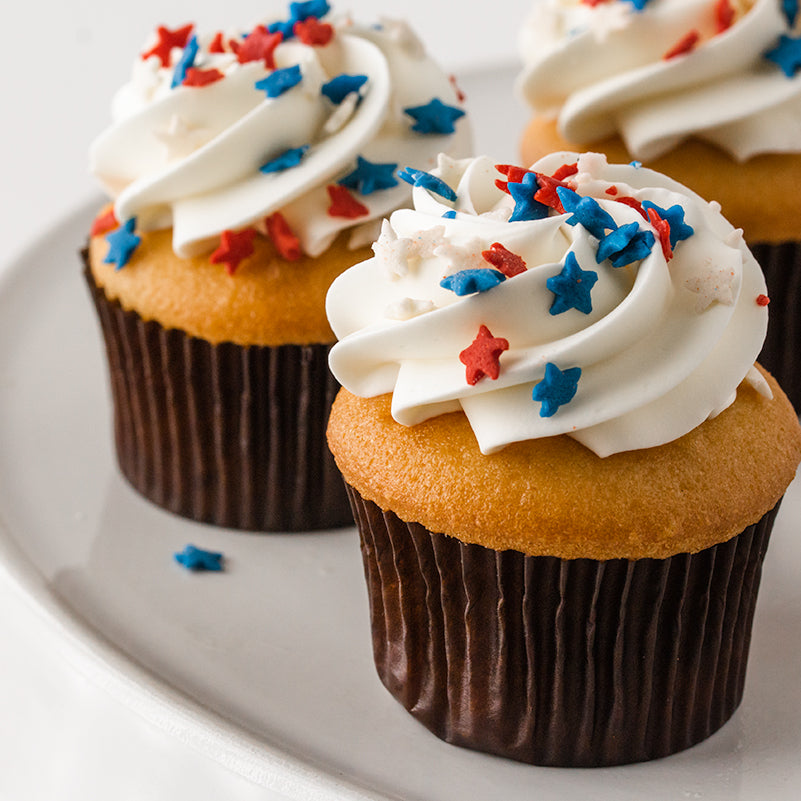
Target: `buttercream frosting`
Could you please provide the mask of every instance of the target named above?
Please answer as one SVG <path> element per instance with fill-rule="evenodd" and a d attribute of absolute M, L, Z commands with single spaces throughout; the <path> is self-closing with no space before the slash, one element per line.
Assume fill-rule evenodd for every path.
<path fill-rule="evenodd" d="M 594 4 L 574 0 L 537 0 L 521 35 L 521 52 L 525 65 L 517 86 L 520 92 L 538 114 L 556 116 L 560 133 L 569 141 L 588 145 L 616 133 L 622 136 L 631 155 L 641 159 L 656 158 L 691 135 L 720 146 L 740 161 L 767 152 L 801 152 L 801 77 L 768 56 L 781 42 L 783 36 L 793 38 L 794 18 L 780 0 L 603 0 Z"/>
<path fill-rule="evenodd" d="M 91 145 L 90 168 L 115 201 L 116 218 L 122 222 L 135 219 L 138 231 L 172 227 L 174 251 L 185 258 L 214 249 L 224 231 L 264 226 L 264 220 L 279 211 L 306 254 L 319 256 L 342 230 L 351 229 L 354 248 L 374 239 L 370 232 L 384 215 L 410 201 L 410 187 L 393 174 L 397 163 L 429 170 L 440 151 L 466 156 L 470 147 L 470 132 L 453 79 L 433 62 L 407 24 L 387 19 L 372 27 L 359 25 L 348 17 L 313 19 L 313 24 L 330 26 L 330 40 L 295 35 L 291 22 L 308 20 L 306 10 L 328 13 L 328 3 L 290 3 L 290 20 L 276 17 L 252 28 L 247 34 L 204 36 L 193 31 L 183 47 L 167 48 L 164 58 L 146 48 L 136 60 L 131 80 L 119 90 L 112 103 L 112 125 Z M 449 115 L 422 126 L 416 109 L 430 110 L 446 109 Z M 345 196 L 345 213 L 328 213 L 334 199 L 330 187 Z M 260 55 L 238 56 L 247 47 Z"/>
<path fill-rule="evenodd" d="M 411 426 L 435 415 L 463 409 L 485 454 L 516 441 L 567 433 L 600 455 L 659 445 L 678 438 L 728 406 L 746 377 L 770 395 L 754 366 L 768 325 L 763 274 L 737 230 L 722 217 L 719 207 L 663 175 L 636 165 L 612 165 L 600 154 L 555 153 L 526 170 L 503 167 L 506 177 L 485 157 L 458 161 L 442 156 L 435 174 L 454 195 L 432 183 L 417 182 L 413 208 L 394 212 L 374 246 L 375 257 L 350 268 L 335 280 L 327 296 L 327 314 L 338 341 L 330 355 L 331 370 L 346 389 L 365 398 L 393 392 L 392 415 L 398 423 Z"/>

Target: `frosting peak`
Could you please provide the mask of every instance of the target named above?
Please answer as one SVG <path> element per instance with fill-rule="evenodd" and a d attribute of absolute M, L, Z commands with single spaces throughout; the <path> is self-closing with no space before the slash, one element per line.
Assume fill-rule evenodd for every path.
<path fill-rule="evenodd" d="M 591 4 L 576 0 L 537 0 L 520 40 L 525 66 L 517 87 L 539 115 L 556 115 L 561 134 L 569 141 L 591 144 L 618 132 L 632 155 L 645 160 L 657 157 L 692 135 L 720 146 L 741 161 L 762 152 L 801 152 L 798 130 L 801 113 L 801 79 L 791 51 L 799 44 L 792 34 L 796 21 L 788 6 L 779 0 L 605 0 Z"/>
<path fill-rule="evenodd" d="M 507 165 L 496 167 L 486 158 L 457 161 L 442 156 L 433 177 L 415 179 L 414 208 L 396 211 L 384 225 L 372 259 L 352 267 L 334 281 L 327 298 L 327 313 L 338 340 L 330 355 L 331 370 L 344 387 L 362 397 L 393 392 L 392 416 L 410 426 L 437 414 L 463 409 L 485 454 L 516 441 L 562 434 L 572 436 L 600 455 L 658 445 L 676 439 L 729 405 L 744 377 L 761 384 L 752 368 L 764 338 L 767 322 L 762 273 L 739 234 L 720 214 L 719 208 L 659 173 L 633 165 L 611 165 L 599 154 L 556 153 L 527 170 Z"/>
<path fill-rule="evenodd" d="M 442 150 L 462 156 L 470 147 L 470 133 L 453 82 L 425 53 L 420 42 L 404 23 L 386 20 L 374 27 L 359 26 L 347 18 L 322 20 L 328 13 L 327 2 L 290 3 L 289 19 L 280 18 L 257 25 L 246 34 L 202 36 L 190 25 L 172 31 L 163 27 L 135 63 L 132 80 L 117 93 L 112 106 L 113 124 L 93 143 L 90 155 L 91 169 L 115 201 L 116 216 L 122 223 L 134 218 L 139 231 L 172 226 L 174 249 L 181 257 L 211 251 L 224 231 L 264 225 L 264 220 L 279 211 L 307 254 L 320 255 L 342 229 L 358 229 L 409 201 L 409 187 L 394 174 L 398 162 L 429 170 Z"/>

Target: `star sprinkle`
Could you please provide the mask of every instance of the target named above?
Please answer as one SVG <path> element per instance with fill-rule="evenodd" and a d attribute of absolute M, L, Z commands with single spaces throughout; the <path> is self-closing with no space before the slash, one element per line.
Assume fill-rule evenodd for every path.
<path fill-rule="evenodd" d="M 655 236 L 649 231 L 640 229 L 638 223 L 634 222 L 615 229 L 600 240 L 596 255 L 596 260 L 599 264 L 608 258 L 611 262 L 613 267 L 620 268 L 645 258 L 650 254 L 655 243 Z"/>
<path fill-rule="evenodd" d="M 567 404 L 574 398 L 581 375 L 581 368 L 575 367 L 562 371 L 554 363 L 546 363 L 544 379 L 533 388 L 532 399 L 541 403 L 540 417 L 552 417 L 560 407 Z"/>
<path fill-rule="evenodd" d="M 665 261 L 668 262 L 673 258 L 673 248 L 671 243 L 670 228 L 670 224 L 660 216 L 658 212 L 653 208 L 648 208 L 647 210 L 649 221 L 656 232 L 659 238 Z"/>
<path fill-rule="evenodd" d="M 515 203 L 515 207 L 508 221 L 513 222 L 543 219 L 548 216 L 548 206 L 535 200 L 534 196 L 539 189 L 539 184 L 535 173 L 527 172 L 520 182 L 509 181 L 507 185 L 508 190 Z"/>
<path fill-rule="evenodd" d="M 521 274 L 527 270 L 526 262 L 518 255 L 510 251 L 500 243 L 497 242 L 492 244 L 491 248 L 482 252 L 482 257 L 508 278 Z"/>
<path fill-rule="evenodd" d="M 141 241 L 140 237 L 134 234 L 136 223 L 136 218 L 130 218 L 121 227 L 105 236 L 110 247 L 103 261 L 109 264 L 115 264 L 117 270 L 122 269 L 129 261 L 132 255 L 138 247 Z"/>
<path fill-rule="evenodd" d="M 451 269 L 455 267 L 461 270 L 482 270 L 487 269 L 487 263 L 483 256 L 481 239 L 475 237 L 462 244 L 456 244 L 451 241 L 445 241 L 433 248 L 433 255 L 448 262 Z"/>
<path fill-rule="evenodd" d="M 793 78 L 801 67 L 801 37 L 793 37 L 782 34 L 777 45 L 773 48 L 765 53 L 765 58 L 777 64 L 788 78 Z"/>
<path fill-rule="evenodd" d="M 384 313 L 384 318 L 401 321 L 405 321 L 421 315 L 433 310 L 436 308 L 434 304 L 431 300 L 410 298 L 406 297 L 394 302 L 387 306 Z"/>
<path fill-rule="evenodd" d="M 337 76 L 330 81 L 324 84 L 321 88 L 321 93 L 336 105 L 339 105 L 346 97 L 352 93 L 360 93 L 362 89 L 368 81 L 368 76 L 364 75 L 351 75 L 343 73 Z"/>
<path fill-rule="evenodd" d="M 141 54 L 142 60 L 146 60 L 152 56 L 156 56 L 160 60 L 161 66 L 165 68 L 170 66 L 170 59 L 172 48 L 178 48 L 182 49 L 186 47 L 190 35 L 194 27 L 193 23 L 174 30 L 171 30 L 163 26 L 159 26 L 156 32 L 158 39 L 157 43 L 149 50 Z"/>
<path fill-rule="evenodd" d="M 404 276 L 408 273 L 408 262 L 412 255 L 412 241 L 407 238 L 399 238 L 387 219 L 383 219 L 380 235 L 371 247 L 377 259 L 384 267 L 392 279 L 397 279 Z"/>
<path fill-rule="evenodd" d="M 716 32 L 719 34 L 730 28 L 734 21 L 736 14 L 735 10 L 731 3 L 731 0 L 717 0 L 715 7 L 715 16 Z M 791 2 L 796 2 L 796 0 L 791 0 Z"/>
<path fill-rule="evenodd" d="M 713 267 L 700 276 L 689 278 L 683 283 L 685 287 L 697 295 L 696 310 L 699 314 L 706 310 L 712 303 L 717 302 L 723 305 L 731 306 L 734 302 L 734 296 L 733 283 L 736 276 L 735 271 L 728 268 L 717 268 Z"/>
<path fill-rule="evenodd" d="M 276 249 L 285 260 L 290 261 L 297 261 L 302 255 L 299 238 L 293 233 L 285 218 L 280 212 L 276 212 L 265 218 L 265 224 L 268 235 Z"/>
<path fill-rule="evenodd" d="M 565 210 L 556 190 L 560 187 L 571 189 L 570 185 L 555 177 L 541 174 L 537 174 L 537 180 L 540 188 L 534 195 L 534 199 L 546 206 L 553 209 L 560 214 L 564 214 Z"/>
<path fill-rule="evenodd" d="M 548 278 L 545 285 L 556 296 L 549 310 L 553 316 L 575 309 L 585 314 L 590 314 L 592 310 L 591 291 L 598 279 L 598 274 L 593 271 L 585 271 L 581 269 L 573 252 L 569 252 L 562 270 L 558 275 Z"/>
<path fill-rule="evenodd" d="M 154 131 L 154 136 L 162 142 L 166 149 L 166 157 L 168 161 L 186 156 L 211 139 L 211 132 L 205 128 L 192 126 L 182 117 L 178 115 L 173 115 L 166 129 Z"/>
<path fill-rule="evenodd" d="M 398 171 L 398 176 L 404 181 L 416 187 L 421 187 L 452 202 L 457 201 L 457 196 L 454 190 L 442 180 L 428 172 L 408 167 Z"/>
<path fill-rule="evenodd" d="M 330 43 L 334 35 L 334 27 L 328 23 L 322 23 L 315 17 L 311 17 L 305 20 L 295 22 L 293 29 L 293 33 L 301 43 L 310 46 L 324 46 Z"/>
<path fill-rule="evenodd" d="M 662 60 L 670 60 L 680 56 L 688 54 L 694 50 L 700 40 L 700 33 L 696 30 L 692 30 L 684 36 L 671 48 L 662 56 Z"/>
<path fill-rule="evenodd" d="M 363 216 L 369 215 L 369 209 L 353 197 L 346 187 L 338 185 L 329 185 L 326 187 L 331 203 L 327 212 L 329 216 L 350 219 L 356 219 Z"/>
<path fill-rule="evenodd" d="M 265 92 L 267 98 L 275 98 L 283 94 L 298 84 L 302 81 L 302 75 L 300 66 L 296 64 L 290 67 L 275 70 L 268 76 L 255 83 L 255 88 Z"/>
<path fill-rule="evenodd" d="M 232 39 L 230 43 L 239 63 L 247 63 L 257 61 L 263 61 L 266 69 L 275 70 L 274 52 L 278 45 L 283 41 L 284 37 L 281 32 L 271 33 L 264 25 L 257 25 L 240 44 Z"/>
<path fill-rule="evenodd" d="M 214 36 L 208 47 L 209 53 L 220 54 L 227 52 L 222 31 L 218 31 Z"/>
<path fill-rule="evenodd" d="M 506 280 L 505 276 L 497 270 L 483 268 L 481 269 L 465 269 L 447 276 L 440 281 L 440 286 L 455 293 L 459 297 L 486 292 Z"/>
<path fill-rule="evenodd" d="M 799 11 L 799 4 L 798 0 L 782 0 L 782 9 L 790 28 L 793 28 Z"/>
<path fill-rule="evenodd" d="M 232 276 L 243 260 L 250 256 L 254 251 L 254 240 L 256 232 L 252 227 L 237 232 L 229 230 L 224 231 L 221 235 L 221 244 L 211 255 L 209 259 L 212 264 L 224 264 L 227 273 Z"/>
<path fill-rule="evenodd" d="M 183 84 L 184 80 L 186 79 L 187 71 L 193 66 L 199 50 L 199 46 L 197 37 L 193 35 L 185 46 L 180 58 L 177 63 L 174 70 L 171 85 L 173 89 Z"/>
<path fill-rule="evenodd" d="M 258 169 L 264 174 L 280 172 L 298 165 L 309 148 L 309 144 L 300 147 L 288 149 L 278 156 L 267 162 Z"/>
<path fill-rule="evenodd" d="M 764 307 L 768 306 L 770 302 L 770 298 L 765 294 L 761 294 L 756 297 L 756 302 L 758 306 Z"/>
<path fill-rule="evenodd" d="M 601 240 L 605 235 L 606 228 L 614 230 L 617 226 L 614 220 L 607 212 L 602 209 L 595 199 L 581 196 L 571 189 L 559 186 L 556 191 L 566 213 L 572 215 L 565 221 L 571 225 L 580 224 L 592 235 Z"/>
<path fill-rule="evenodd" d="M 174 557 L 177 562 L 189 570 L 194 571 L 206 571 L 219 572 L 223 570 L 223 554 L 219 552 L 214 552 L 198 548 L 196 546 L 189 544 L 180 552 L 174 554 Z"/>
<path fill-rule="evenodd" d="M 412 130 L 422 134 L 450 134 L 455 132 L 455 122 L 466 114 L 463 110 L 445 104 L 435 97 L 427 104 L 403 109 L 404 113 L 416 121 L 411 127 Z"/>
<path fill-rule="evenodd" d="M 480 379 L 487 377 L 496 381 L 500 372 L 500 355 L 510 347 L 507 339 L 493 336 L 487 326 L 482 324 L 475 339 L 470 346 L 460 352 L 459 359 L 466 367 L 466 382 L 473 387 Z"/>
<path fill-rule="evenodd" d="M 187 69 L 182 85 L 184 86 L 201 88 L 209 85 L 224 78 L 223 73 L 214 68 L 206 70 L 191 67 Z"/>
<path fill-rule="evenodd" d="M 357 156 L 357 168 L 337 182 L 341 185 L 357 191 L 364 195 L 372 194 L 374 191 L 386 189 L 396 186 L 398 182 L 394 175 L 397 165 L 396 163 L 374 163 L 369 161 L 361 156 Z"/>
<path fill-rule="evenodd" d="M 531 171 L 514 165 L 502 164 L 497 164 L 494 168 L 507 177 L 507 181 L 497 180 L 495 182 L 496 187 L 505 193 L 510 194 L 508 187 L 508 182 L 516 183 L 520 183 L 527 174 L 531 174 Z"/>
<path fill-rule="evenodd" d="M 644 201 L 642 205 L 648 211 L 652 210 L 656 211 L 660 218 L 669 224 L 669 235 L 671 248 L 675 248 L 679 242 L 687 239 L 694 234 L 694 229 L 689 225 L 685 223 L 685 210 L 681 205 L 676 204 L 667 209 L 662 208 L 658 206 L 650 201 Z"/>
<path fill-rule="evenodd" d="M 120 226 L 112 206 L 107 210 L 99 214 L 94 220 L 90 229 L 90 237 L 100 236 L 113 230 Z"/>
<path fill-rule="evenodd" d="M 311 17 L 321 18 L 330 12 L 330 6 L 327 0 L 306 0 L 301 2 L 290 2 L 290 18 L 295 22 L 300 21 L 304 21 Z"/>
<path fill-rule="evenodd" d="M 650 0 L 628 0 L 632 5 L 636 11 L 643 11 Z"/>

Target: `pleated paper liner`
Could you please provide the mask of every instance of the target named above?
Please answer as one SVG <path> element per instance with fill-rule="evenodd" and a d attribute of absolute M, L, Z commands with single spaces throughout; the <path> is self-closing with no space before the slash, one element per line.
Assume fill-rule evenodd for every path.
<path fill-rule="evenodd" d="M 790 241 L 777 244 L 749 243 L 749 247 L 763 270 L 770 299 L 768 332 L 758 361 L 778 380 L 797 412 L 801 412 L 801 242 Z"/>
<path fill-rule="evenodd" d="M 777 508 L 733 539 L 693 555 L 684 554 L 661 560 L 563 560 L 551 557 L 531 557 L 515 551 L 500 552 L 431 532 L 417 524 L 407 524 L 348 488 L 360 533 L 370 603 L 374 656 L 378 674 L 391 695 L 441 740 L 540 766 L 608 766 L 655 759 L 683 750 L 707 738 L 730 718 L 742 699 L 752 624 L 763 559 Z"/>
<path fill-rule="evenodd" d="M 251 531 L 299 531 L 353 525 L 344 484 L 325 441 L 327 418 L 338 387 L 327 366 L 329 345 L 261 347 L 226 343 L 215 345 L 139 317 L 107 299 L 87 268 L 85 272 L 98 313 L 106 346 L 114 411 L 114 432 L 119 468 L 136 491 L 163 508 L 192 520 Z"/>

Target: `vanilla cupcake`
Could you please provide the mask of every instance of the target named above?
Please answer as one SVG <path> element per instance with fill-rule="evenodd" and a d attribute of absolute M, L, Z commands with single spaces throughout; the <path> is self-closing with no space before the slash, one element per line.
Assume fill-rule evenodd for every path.
<path fill-rule="evenodd" d="M 374 247 L 375 257 L 339 275 L 327 295 L 328 316 L 339 340 L 330 353 L 331 368 L 343 386 L 331 411 L 327 439 L 349 488 L 362 542 L 376 666 L 382 682 L 407 710 L 438 736 L 452 743 L 540 765 L 601 766 L 653 759 L 687 748 L 723 726 L 740 703 L 762 561 L 778 506 L 801 458 L 801 431 L 792 407 L 773 377 L 754 365 L 767 327 L 764 278 L 741 236 L 721 215 L 718 206 L 649 168 L 608 164 L 603 155 L 562 152 L 546 157 L 529 170 L 478 160 L 442 160 L 434 174 L 417 175 L 413 209 L 394 212 Z"/>
<path fill-rule="evenodd" d="M 325 0 L 289 4 L 289 11 L 243 32 L 201 34 L 191 25 L 175 29 L 160 28 L 135 61 L 132 79 L 114 97 L 112 125 L 91 145 L 91 168 L 114 202 L 95 219 L 86 255 L 86 273 L 100 317 L 109 359 L 117 455 L 122 472 L 137 491 L 159 505 L 190 519 L 250 530 L 316 529 L 352 523 L 344 487 L 325 443 L 325 423 L 337 386 L 327 368 L 327 355 L 334 338 L 324 312 L 325 293 L 336 274 L 367 257 L 384 215 L 410 202 L 411 187 L 397 176 L 397 163 L 429 169 L 442 149 L 461 155 L 469 150 L 470 130 L 453 81 L 426 54 L 420 42 L 404 23 L 386 20 L 375 26 L 361 26 L 347 17 L 333 17 Z"/>
<path fill-rule="evenodd" d="M 635 160 L 675 178 L 705 197 L 718 199 L 728 220 L 744 231 L 745 239 L 765 272 L 771 303 L 771 322 L 760 361 L 779 379 L 794 404 L 801 409 L 799 289 L 801 273 L 801 204 L 797 190 L 801 176 L 801 76 L 796 77 L 801 58 L 795 4 L 771 0 L 655 0 L 608 0 L 591 4 L 562 0 L 537 0 L 521 36 L 521 49 L 525 65 L 517 88 L 535 112 L 522 140 L 522 157 L 527 164 L 554 150 L 586 148 L 605 153 L 611 162 Z"/>

